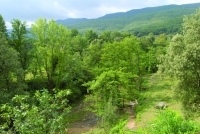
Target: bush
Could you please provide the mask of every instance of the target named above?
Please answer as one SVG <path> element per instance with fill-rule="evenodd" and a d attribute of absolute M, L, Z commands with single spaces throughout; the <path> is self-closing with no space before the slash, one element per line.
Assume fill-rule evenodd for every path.
<path fill-rule="evenodd" d="M 112 103 L 112 97 L 110 97 L 108 102 L 107 103 L 104 108 L 104 111 L 101 117 L 101 124 L 104 129 L 105 132 L 108 133 L 111 127 L 116 124 L 116 122 L 118 119 L 118 115 L 116 113 L 115 107 Z"/>
<path fill-rule="evenodd" d="M 68 99 L 67 101 L 66 97 L 69 93 L 70 92 L 66 90 L 56 91 L 54 95 L 52 95 L 47 91 L 49 90 L 43 90 L 42 92 L 36 91 L 35 95 L 32 98 L 28 95 L 15 96 L 12 100 L 12 104 L 5 104 L 0 107 L 1 111 L 0 115 L 4 120 L 5 121 L 3 125 L 0 125 L 0 131 L 6 133 L 20 133 L 24 134 L 37 133 L 35 134 L 41 133 L 45 133 L 52 134 L 65 132 L 65 129 L 67 125 L 64 121 L 64 117 L 69 113 L 69 108 L 71 107 L 67 106 Z"/>
<path fill-rule="evenodd" d="M 128 121 L 124 119 L 120 119 L 118 123 L 113 127 L 110 129 L 109 134 L 124 134 L 125 132 L 124 127 L 127 123 Z"/>
<path fill-rule="evenodd" d="M 35 93 L 35 91 L 37 91 L 39 89 L 47 88 L 47 81 L 46 83 L 47 79 L 46 78 L 44 79 L 45 78 L 42 79 L 38 77 L 35 78 L 34 78 L 27 80 L 26 81 L 27 87 L 28 85 L 27 91 L 32 92 L 30 93 Z"/>
<path fill-rule="evenodd" d="M 70 103 L 74 103 L 81 100 L 82 98 L 82 94 L 80 90 L 81 89 L 75 88 L 74 88 L 70 90 L 71 92 L 71 93 L 68 97 L 68 99 Z"/>
<path fill-rule="evenodd" d="M 168 109 L 167 109 L 163 111 L 160 111 L 160 113 L 157 119 L 153 121 L 153 123 L 150 127 L 145 130 L 140 130 L 140 133 L 144 133 L 161 134 L 174 134 L 191 133 L 189 134 L 197 132 L 198 128 L 199 129 L 195 124 L 194 122 L 188 120 L 184 120 L 180 115 L 175 112 Z"/>

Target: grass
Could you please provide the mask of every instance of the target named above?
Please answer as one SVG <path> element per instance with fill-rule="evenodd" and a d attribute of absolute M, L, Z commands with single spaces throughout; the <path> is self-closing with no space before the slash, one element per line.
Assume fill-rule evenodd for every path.
<path fill-rule="evenodd" d="M 149 77 L 145 83 L 145 87 L 147 87 L 147 90 L 142 92 L 141 95 L 142 96 L 139 100 L 139 104 L 138 104 L 136 109 L 137 113 L 136 118 L 136 124 L 140 130 L 140 128 L 145 128 L 151 126 L 151 124 L 152 120 L 156 119 L 159 113 L 159 110 L 154 108 L 154 106 L 158 103 L 162 101 L 168 104 L 170 109 L 179 112 L 182 116 L 183 114 L 183 113 L 181 109 L 181 104 L 175 100 L 174 93 L 172 87 L 175 83 L 175 81 L 173 81 L 169 78 L 165 78 L 165 79 L 160 78 L 158 74 L 153 74 L 153 75 Z M 103 130 L 98 128 L 86 134 L 95 133 L 101 133 L 102 131 Z M 132 130 L 124 130 L 125 133 L 137 133 L 136 131 Z"/>
<path fill-rule="evenodd" d="M 148 78 L 148 83 L 147 81 L 145 87 L 147 87 L 147 90 L 142 92 L 141 94 L 142 98 L 138 99 L 139 103 L 137 106 L 136 111 L 137 112 L 136 117 L 136 124 L 139 130 L 142 128 L 148 128 L 152 125 L 152 121 L 156 121 L 154 120 L 157 119 L 160 110 L 154 108 L 154 106 L 158 103 L 162 101 L 169 105 L 169 109 L 174 111 L 178 113 L 183 117 L 184 116 L 180 102 L 178 102 L 175 96 L 174 91 L 172 87 L 176 84 L 176 81 L 174 81 L 169 78 L 160 78 L 158 74 L 154 74 Z M 66 121 L 70 123 L 80 120 L 84 119 L 87 113 L 86 111 L 82 110 L 72 110 L 72 112 L 66 119 Z M 97 134 L 104 133 L 104 132 L 103 128 L 99 127 L 96 128 L 88 132 L 87 133 L 87 134 L 91 134 L 95 133 Z M 129 130 L 123 129 L 123 132 L 129 134 L 135 133 L 139 133 L 139 131 L 137 132 L 133 130 Z M 197 118 L 193 121 L 199 122 L 200 118 Z M 116 127 L 119 127 L 119 124 L 117 124 Z M 78 104 L 77 106 L 74 107 L 78 107 Z"/>
<path fill-rule="evenodd" d="M 65 122 L 70 123 L 68 124 L 78 121 L 83 120 L 86 116 L 88 112 L 85 110 L 84 109 L 82 105 L 84 104 L 81 103 L 79 104 L 75 104 L 72 109 L 71 111 L 65 119 Z"/>
<path fill-rule="evenodd" d="M 78 111 L 76 112 L 72 112 L 65 118 L 65 122 L 70 123 L 74 123 L 72 122 L 83 120 L 85 116 L 87 113 L 86 111 Z"/>
<path fill-rule="evenodd" d="M 138 110 L 137 113 L 136 120 L 138 127 L 143 127 L 141 128 L 148 127 L 150 124 L 151 126 L 151 121 L 156 118 L 159 112 L 158 111 L 160 110 L 155 109 L 154 106 L 158 103 L 162 101 L 169 105 L 169 109 L 174 110 L 183 115 L 183 113 L 181 109 L 181 105 L 176 99 L 174 95 L 174 91 L 173 91 L 172 87 L 175 83 L 175 81 L 174 81 L 169 78 L 162 78 L 157 74 L 153 74 L 149 79 L 148 85 L 147 85 L 148 87 L 147 91 L 143 92 L 142 94 L 143 98 L 141 101 L 141 103 L 139 102 L 141 105 L 138 105 L 137 110 Z"/>

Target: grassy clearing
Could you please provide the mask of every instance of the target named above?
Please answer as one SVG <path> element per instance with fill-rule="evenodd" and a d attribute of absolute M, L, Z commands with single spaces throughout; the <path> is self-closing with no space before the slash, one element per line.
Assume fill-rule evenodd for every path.
<path fill-rule="evenodd" d="M 174 95 L 174 91 L 173 91 L 172 87 L 176 82 L 171 80 L 170 78 L 166 78 L 164 79 L 158 76 L 160 75 L 157 74 L 153 74 L 149 79 L 148 85 L 148 89 L 142 93 L 143 98 L 141 101 L 140 105 L 138 105 L 137 110 L 138 110 L 137 114 L 137 118 L 136 120 L 138 127 L 143 127 L 141 128 L 148 127 L 150 124 L 151 126 L 151 121 L 156 118 L 159 112 L 159 110 L 155 109 L 154 106 L 158 103 L 162 101 L 169 105 L 169 109 L 173 110 L 183 115 L 181 108 L 181 104 L 177 101 Z"/>

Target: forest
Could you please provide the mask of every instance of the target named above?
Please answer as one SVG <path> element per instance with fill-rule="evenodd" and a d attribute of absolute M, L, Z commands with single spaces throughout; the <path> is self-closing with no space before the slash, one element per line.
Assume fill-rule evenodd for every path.
<path fill-rule="evenodd" d="M 194 3 L 194 4 L 172 5 L 167 5 L 155 7 L 150 7 L 139 9 L 134 9 L 126 12 L 122 12 L 110 14 L 94 19 L 90 19 L 82 18 L 77 19 L 69 18 L 65 20 L 58 20 L 56 21 L 57 23 L 62 24 L 68 27 L 69 28 L 76 28 L 80 33 L 84 33 L 88 30 L 93 30 L 99 34 L 106 30 L 117 31 L 121 31 L 130 32 L 139 37 L 148 35 L 149 33 L 153 33 L 156 35 L 163 34 L 161 33 L 170 34 L 175 34 L 180 31 L 182 25 L 183 19 L 182 19 L 184 15 L 189 15 L 197 10 L 200 5 L 199 3 Z"/>
<path fill-rule="evenodd" d="M 200 8 L 192 14 L 182 18 L 182 26 L 177 33 L 172 34 L 164 33 L 157 33 L 150 32 L 146 35 L 140 36 L 129 31 L 125 32 L 114 30 L 105 30 L 99 33 L 92 29 L 82 33 L 74 28 L 69 29 L 65 26 L 57 23 L 53 20 L 48 20 L 44 18 L 40 18 L 32 24 L 30 29 L 27 28 L 26 22 L 15 18 L 11 22 L 12 26 L 12 30 L 8 32 L 2 15 L 0 15 L 0 96 L 0 132 L 4 134 L 41 134 L 70 133 L 73 123 L 82 120 L 87 116 L 94 116 L 95 122 L 95 126 L 90 128 L 87 132 L 82 132 L 89 134 L 130 134 L 134 133 L 143 134 L 168 134 L 173 133 L 177 134 L 188 133 L 194 134 L 200 132 L 200 39 Z M 130 128 L 126 126 L 130 121 L 135 124 Z"/>

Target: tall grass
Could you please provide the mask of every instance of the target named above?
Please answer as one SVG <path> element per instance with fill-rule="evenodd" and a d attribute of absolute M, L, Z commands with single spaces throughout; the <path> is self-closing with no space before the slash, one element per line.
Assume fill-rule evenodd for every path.
<path fill-rule="evenodd" d="M 200 127 L 196 124 L 193 122 L 189 120 L 183 120 L 185 119 L 176 112 L 168 109 L 164 110 L 161 110 L 159 113 L 158 117 L 153 121 L 152 120 L 151 126 L 148 127 L 144 129 L 141 129 L 137 132 L 142 134 L 146 133 L 151 134 L 194 134 L 200 131 Z"/>

